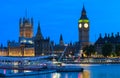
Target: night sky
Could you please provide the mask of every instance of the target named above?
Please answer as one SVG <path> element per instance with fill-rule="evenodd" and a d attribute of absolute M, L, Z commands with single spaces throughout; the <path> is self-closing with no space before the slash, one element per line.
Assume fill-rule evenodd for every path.
<path fill-rule="evenodd" d="M 109 33 L 111 34 L 112 32 L 116 34 L 118 32 L 120 32 L 120 1 L 118 0 L 1 0 L 0 3 L 0 43 L 2 43 L 5 45 L 6 45 L 8 40 L 14 40 L 18 42 L 19 32 L 19 18 L 25 16 L 25 11 L 27 8 L 27 17 L 29 18 L 33 17 L 34 21 L 34 35 L 36 34 L 37 26 L 38 21 L 40 21 L 41 30 L 44 37 L 45 38 L 49 36 L 51 40 L 54 40 L 56 44 L 57 43 L 59 42 L 59 37 L 61 33 L 62 35 L 65 43 L 78 41 L 78 19 L 80 18 L 83 5 L 83 3 L 87 12 L 87 15 L 90 21 L 90 40 L 91 42 L 95 42 L 99 35 L 99 33 L 102 33 L 103 38 L 105 33 Z"/>

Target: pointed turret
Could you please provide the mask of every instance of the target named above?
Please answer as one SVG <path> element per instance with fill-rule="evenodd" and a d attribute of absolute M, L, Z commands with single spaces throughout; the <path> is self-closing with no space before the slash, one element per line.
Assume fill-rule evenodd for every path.
<path fill-rule="evenodd" d="M 82 10 L 80 19 L 88 19 L 86 13 L 86 11 L 84 6 L 83 4 L 83 9 Z"/>
<path fill-rule="evenodd" d="M 86 15 L 86 11 L 84 5 L 83 6 L 82 11 L 82 15 Z"/>
<path fill-rule="evenodd" d="M 64 43 L 63 39 L 62 34 L 60 35 L 60 39 L 59 43 L 60 45 L 64 45 Z"/>
<path fill-rule="evenodd" d="M 106 32 L 104 38 L 107 38 L 107 34 Z"/>
<path fill-rule="evenodd" d="M 38 23 L 38 27 L 36 35 L 34 41 L 34 46 L 35 52 L 35 56 L 39 56 L 48 55 L 50 51 L 49 52 L 50 48 L 50 38 L 48 38 L 44 39 L 42 34 L 41 31 L 40 27 L 40 23 Z"/>
<path fill-rule="evenodd" d="M 86 22 L 89 23 L 89 19 L 88 19 L 84 5 L 83 6 L 81 13 L 81 17 L 79 18 L 79 22 L 77 23 L 82 23 Z"/>
<path fill-rule="evenodd" d="M 40 23 L 38 23 L 38 27 L 36 37 L 34 38 L 39 39 L 44 39 L 42 35 L 40 27 Z"/>

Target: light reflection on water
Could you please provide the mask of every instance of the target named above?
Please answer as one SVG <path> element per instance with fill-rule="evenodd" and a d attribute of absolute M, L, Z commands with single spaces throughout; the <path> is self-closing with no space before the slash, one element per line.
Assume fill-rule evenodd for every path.
<path fill-rule="evenodd" d="M 57 73 L 53 73 L 53 74 L 51 78 L 90 78 L 90 74 L 89 71 L 86 70 L 81 73 L 79 72 L 70 72 L 64 73 L 66 72 Z"/>
<path fill-rule="evenodd" d="M 17 77 L 19 76 L 13 77 L 5 77 L 8 78 L 120 78 L 120 66 L 118 63 L 117 65 L 115 64 L 108 65 L 102 64 L 98 65 L 96 64 L 94 65 L 85 65 L 81 66 L 85 69 L 83 72 L 67 72 L 53 73 L 41 74 L 37 75 L 23 76 L 19 77 L 21 76 Z M 6 69 L 2 70 L 1 69 L 0 73 L 8 73 L 6 74 L 14 73 L 13 69 L 12 71 L 10 70 L 4 70 Z M 17 72 L 21 72 L 23 71 L 19 71 Z"/>
<path fill-rule="evenodd" d="M 89 71 L 90 75 L 90 78 L 120 78 L 120 64 L 92 64 L 94 65 L 87 66 L 83 66 L 84 69 Z"/>
<path fill-rule="evenodd" d="M 54 73 L 41 74 L 37 75 L 39 74 L 34 75 L 22 76 L 6 77 L 7 78 L 83 78 L 85 77 L 81 75 L 84 73 L 76 72 L 63 72 L 57 73 L 58 72 Z M 10 74 L 14 72 L 12 69 L 12 71 L 4 69 L 5 70 L 0 70 L 2 71 L 6 70 L 4 71 L 7 71 L 6 74 Z"/>
<path fill-rule="evenodd" d="M 60 78 L 61 74 L 60 76 L 60 73 L 53 73 L 52 76 L 52 78 Z"/>

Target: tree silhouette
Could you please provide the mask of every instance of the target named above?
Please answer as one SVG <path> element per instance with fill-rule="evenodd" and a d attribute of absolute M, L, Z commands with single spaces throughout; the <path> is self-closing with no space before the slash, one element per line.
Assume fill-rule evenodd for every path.
<path fill-rule="evenodd" d="M 90 45 L 88 46 L 87 46 L 83 48 L 83 52 L 88 56 L 92 56 L 90 55 L 95 53 L 95 49 L 94 45 Z"/>
<path fill-rule="evenodd" d="M 102 53 L 104 57 L 110 56 L 110 55 L 112 51 L 112 47 L 113 49 L 112 44 L 108 43 L 105 43 L 102 48 Z"/>
<path fill-rule="evenodd" d="M 119 44 L 115 46 L 115 52 L 117 56 L 120 56 L 120 44 Z"/>
<path fill-rule="evenodd" d="M 86 57 L 90 56 L 90 54 L 88 50 L 89 46 L 88 45 L 83 48 L 83 52 L 88 56 Z"/>

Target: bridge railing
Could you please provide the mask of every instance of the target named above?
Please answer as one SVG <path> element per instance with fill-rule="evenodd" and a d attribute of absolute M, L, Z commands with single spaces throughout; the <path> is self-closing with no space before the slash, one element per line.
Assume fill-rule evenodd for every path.
<path fill-rule="evenodd" d="M 86 64 L 84 63 L 89 64 L 89 63 L 92 64 L 103 64 L 106 63 L 104 64 L 111 63 L 115 64 L 114 63 L 116 64 L 120 64 L 120 59 L 118 58 L 117 60 L 116 58 L 114 59 L 109 58 L 105 59 L 95 59 L 91 58 L 87 58 L 85 59 L 81 59 L 73 61 L 64 61 L 62 62 L 69 63 L 73 63 L 82 64 Z"/>

